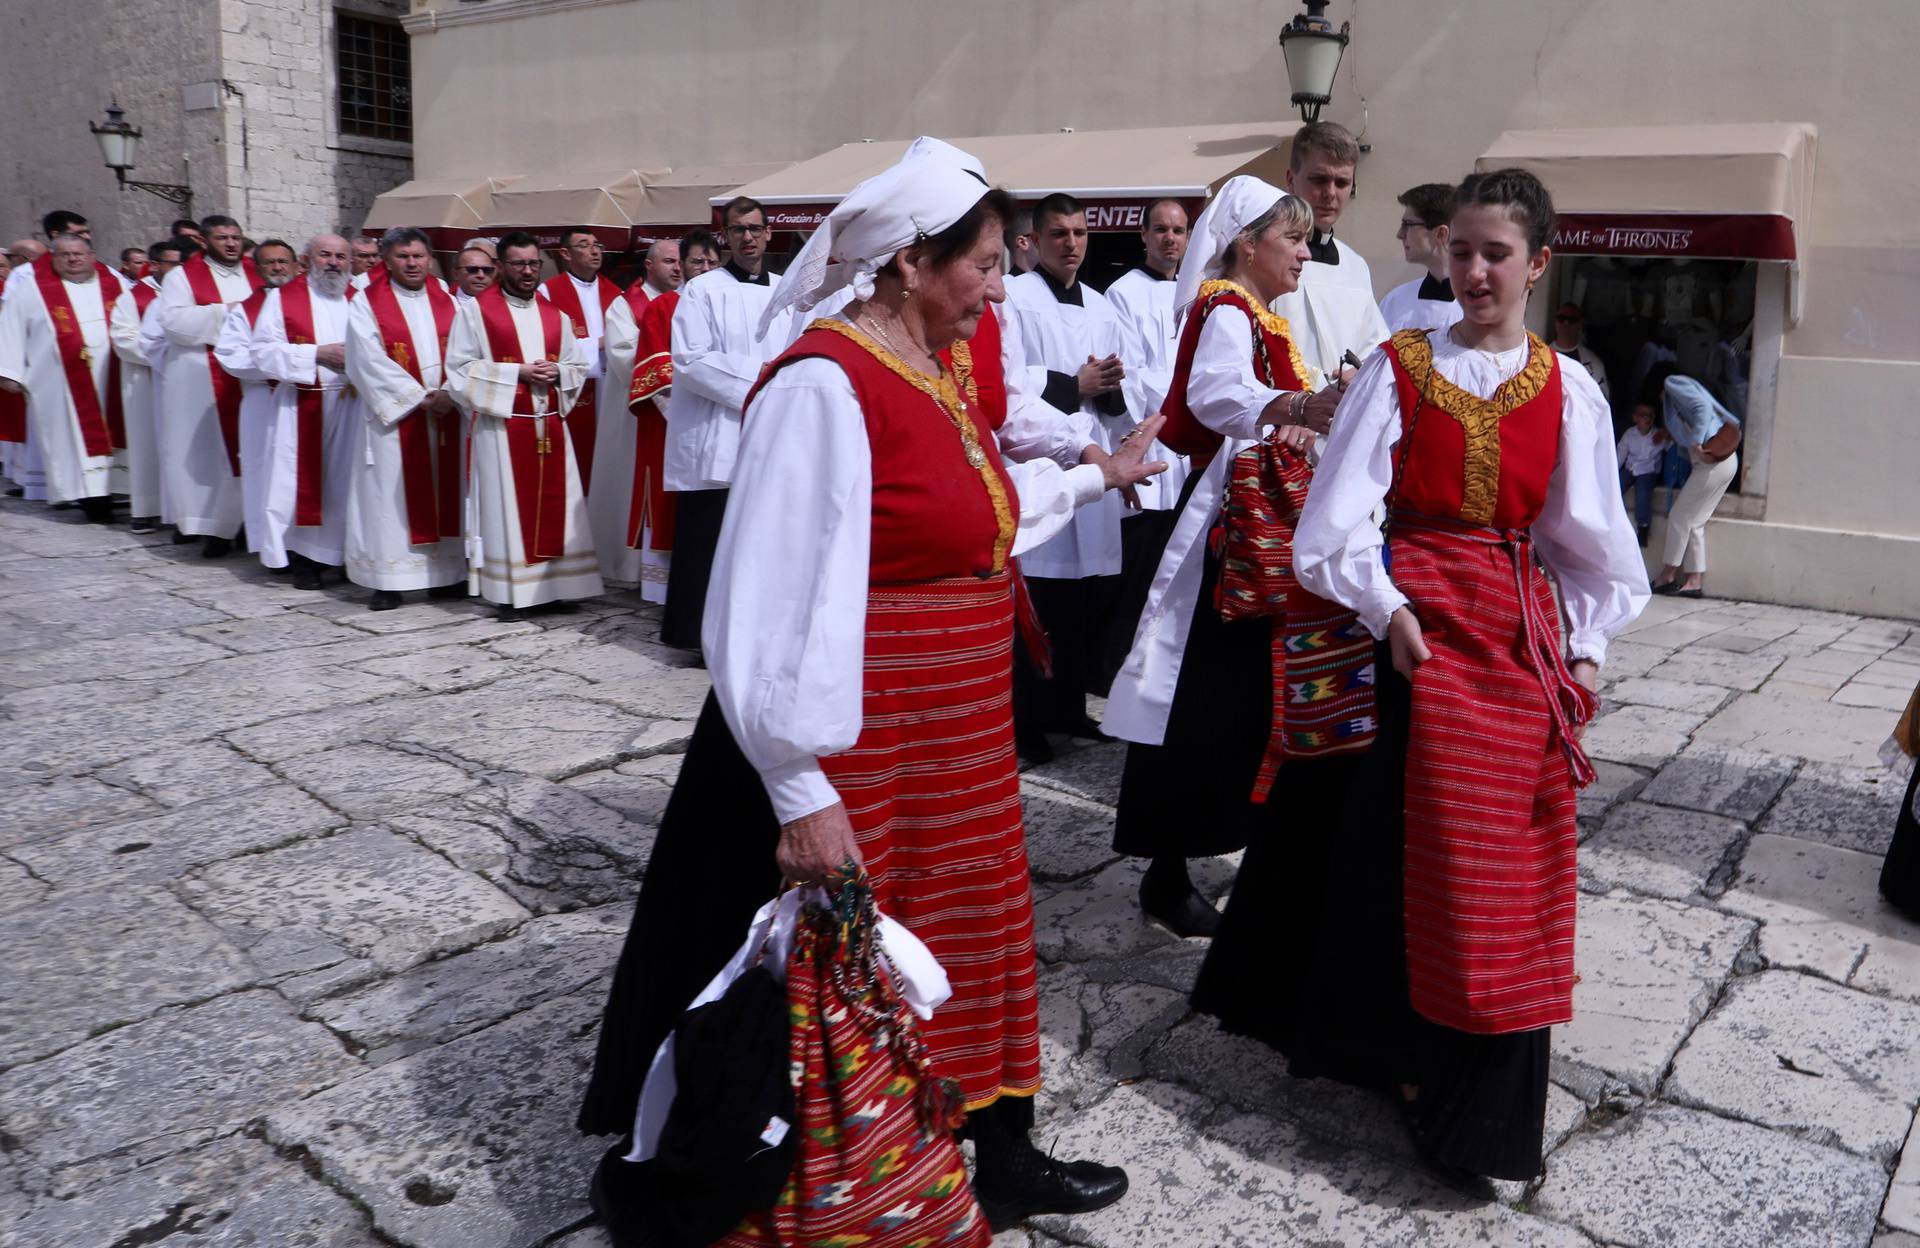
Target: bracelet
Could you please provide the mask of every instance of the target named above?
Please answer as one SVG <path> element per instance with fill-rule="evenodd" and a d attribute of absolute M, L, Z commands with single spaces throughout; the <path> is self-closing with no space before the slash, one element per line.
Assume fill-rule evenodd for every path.
<path fill-rule="evenodd" d="M 1304 423 L 1303 416 L 1308 399 L 1306 391 L 1297 391 L 1291 397 L 1290 404 L 1289 423 L 1297 425 Z"/>

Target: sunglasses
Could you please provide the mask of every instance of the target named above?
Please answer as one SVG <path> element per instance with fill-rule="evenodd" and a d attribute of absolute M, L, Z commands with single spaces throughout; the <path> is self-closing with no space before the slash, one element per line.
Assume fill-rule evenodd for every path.
<path fill-rule="evenodd" d="M 495 273 L 496 269 L 491 266 L 464 266 L 459 271 L 470 276 L 490 275 Z"/>

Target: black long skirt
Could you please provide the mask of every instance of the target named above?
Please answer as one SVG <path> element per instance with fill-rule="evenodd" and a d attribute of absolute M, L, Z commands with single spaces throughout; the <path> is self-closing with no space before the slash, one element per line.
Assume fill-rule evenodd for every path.
<path fill-rule="evenodd" d="M 1916 817 L 1916 800 L 1920 798 L 1920 764 L 1916 764 L 1913 777 L 1908 786 L 1880 877 L 1879 887 L 1884 898 L 1916 920 L 1920 920 L 1920 817 Z"/>
<path fill-rule="evenodd" d="M 1076 728 L 1087 716 L 1087 694 L 1104 694 L 1111 676 L 1103 672 L 1103 638 L 1123 579 L 1117 575 L 1076 578 L 1029 577 L 1026 582 L 1036 613 L 1050 643 L 1052 676 L 1043 678 L 1034 669 L 1020 646 L 1015 656 L 1012 699 L 1016 727 L 1025 732 L 1064 732 Z"/>
<path fill-rule="evenodd" d="M 1225 1030 L 1261 1040 L 1284 1054 L 1295 1077 L 1324 1077 L 1397 1095 L 1402 1083 L 1420 1087 L 1418 1117 L 1429 1154 L 1449 1166 L 1494 1178 L 1529 1180 L 1540 1172 L 1550 1051 L 1549 1028 L 1501 1035 L 1468 1034 L 1430 1022 L 1413 1010 L 1408 996 L 1403 917 L 1404 776 L 1411 689 L 1377 647 L 1379 734 L 1365 756 L 1283 767 L 1275 793 L 1298 818 L 1277 819 L 1251 843 L 1192 995 L 1195 1008 L 1218 1018 Z"/>
<path fill-rule="evenodd" d="M 1247 847 L 1285 803 L 1277 790 L 1262 807 L 1250 800 L 1272 724 L 1271 625 L 1265 618 L 1223 622 L 1213 604 L 1220 563 L 1210 552 L 1206 555 L 1198 596 L 1162 745 L 1130 744 L 1124 764 L 1113 844 L 1118 853 L 1145 857 L 1222 855 Z M 1288 764 L 1276 789 L 1292 787 Z"/>
<path fill-rule="evenodd" d="M 1146 510 L 1125 514 L 1121 523 L 1122 569 L 1120 583 L 1104 630 L 1098 689 L 1104 695 L 1126 661 L 1162 557 L 1180 514 L 1179 506 L 1172 509 Z"/>
<path fill-rule="evenodd" d="M 601 1027 L 593 1071 L 576 1123 L 584 1134 L 623 1135 L 631 1130 L 642 1084 L 653 1056 L 693 1000 L 739 946 L 757 909 L 778 893 L 782 879 L 774 857 L 780 829 L 759 776 L 737 746 L 711 693 L 700 715 L 663 818 L 615 973 Z"/>
<path fill-rule="evenodd" d="M 664 644 L 682 649 L 700 650 L 704 610 L 716 550 L 721 531 L 729 489 L 678 491 L 675 496 L 675 530 L 660 637 Z"/>

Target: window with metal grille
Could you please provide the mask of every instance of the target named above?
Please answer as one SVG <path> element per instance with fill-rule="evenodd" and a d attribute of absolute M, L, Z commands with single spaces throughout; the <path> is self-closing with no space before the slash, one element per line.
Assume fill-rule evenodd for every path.
<path fill-rule="evenodd" d="M 408 37 L 398 24 L 339 11 L 336 15 L 337 94 L 340 132 L 344 135 L 411 142 L 412 135 L 410 53 Z"/>

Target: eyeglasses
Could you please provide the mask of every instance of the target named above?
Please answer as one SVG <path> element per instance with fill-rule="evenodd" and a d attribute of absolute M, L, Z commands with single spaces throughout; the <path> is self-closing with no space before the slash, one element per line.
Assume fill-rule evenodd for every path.
<path fill-rule="evenodd" d="M 763 225 L 730 225 L 726 227 L 726 233 L 754 237 L 766 236 L 769 232 L 769 226 Z"/>
<path fill-rule="evenodd" d="M 1409 230 L 1429 228 L 1422 221 L 1414 220 L 1403 220 L 1399 224 L 1396 236 L 1404 236 Z"/>
<path fill-rule="evenodd" d="M 464 274 L 470 276 L 493 275 L 497 270 L 491 266 L 462 266 L 459 271 Z"/>
<path fill-rule="evenodd" d="M 538 270 L 544 262 L 538 258 L 527 260 L 508 260 L 501 262 L 507 268 Z"/>

